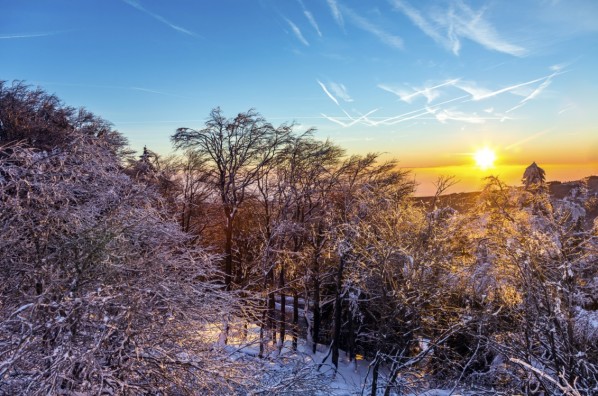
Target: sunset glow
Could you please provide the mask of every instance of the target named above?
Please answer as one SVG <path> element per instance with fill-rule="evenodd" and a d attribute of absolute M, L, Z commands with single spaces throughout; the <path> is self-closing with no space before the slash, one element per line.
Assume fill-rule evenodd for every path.
<path fill-rule="evenodd" d="M 315 139 L 332 141 L 351 154 L 382 153 L 385 159 L 396 159 L 401 168 L 414 170 L 419 195 L 434 190 L 434 180 L 449 169 L 462 180 L 450 192 L 480 189 L 480 180 L 490 173 L 502 176 L 516 174 L 509 182 L 519 183 L 526 167 L 534 161 L 547 168 L 547 181 L 558 177 L 551 169 L 568 169 L 558 174 L 566 180 L 577 178 L 582 168 L 598 174 L 598 111 L 598 57 L 594 49 L 598 35 L 598 2 L 592 0 L 564 1 L 522 0 L 513 6 L 487 0 L 475 1 L 354 0 L 198 2 L 152 2 L 148 0 L 128 0 L 109 2 L 35 1 L 5 2 L 0 33 L 0 50 L 6 55 L 0 65 L 0 80 L 20 80 L 47 90 L 74 106 L 83 106 L 107 119 L 128 138 L 131 148 L 139 152 L 145 147 L 166 156 L 173 150 L 169 137 L 179 127 L 200 128 L 212 108 L 219 106 L 228 117 L 254 108 L 271 124 L 292 123 L 298 132 L 312 128 Z M 95 56 L 80 56 L 77 47 Z"/>
<path fill-rule="evenodd" d="M 496 159 L 495 152 L 488 148 L 484 148 L 475 152 L 474 157 L 476 164 L 480 169 L 485 170 L 489 169 L 494 167 L 494 163 Z"/>

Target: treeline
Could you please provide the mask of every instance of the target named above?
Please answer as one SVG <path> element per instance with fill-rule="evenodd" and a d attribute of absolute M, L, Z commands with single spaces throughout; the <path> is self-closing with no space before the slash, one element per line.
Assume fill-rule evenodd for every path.
<path fill-rule="evenodd" d="M 318 349 L 328 351 L 322 364 L 337 368 L 343 350 L 349 360 L 364 358 L 372 361 L 367 387 L 369 393 L 401 394 L 434 387 L 508 393 L 591 394 L 598 385 L 598 300 L 598 226 L 584 227 L 585 215 L 598 201 L 583 185 L 564 200 L 552 201 L 546 191 L 543 171 L 537 166 L 526 171 L 523 189 L 507 186 L 497 178 L 489 178 L 475 205 L 463 212 L 444 205 L 440 195 L 455 182 L 451 177 L 439 178 L 433 203 L 425 206 L 413 197 L 415 181 L 393 161 L 381 161 L 378 154 L 350 155 L 332 142 L 315 139 L 312 130 L 298 132 L 293 124 L 273 125 L 253 110 L 229 118 L 218 108 L 211 111 L 202 129 L 179 128 L 170 139 L 180 155 L 164 158 L 147 149 L 137 158 L 127 148 L 125 139 L 106 122 L 88 112 L 64 106 L 57 98 L 19 83 L 0 84 L 0 269 L 3 275 L 0 332 L 0 392 L 35 394 L 70 392 L 141 394 L 201 394 L 318 392 L 318 367 L 307 376 L 300 370 L 284 371 L 285 381 L 274 381 L 260 363 L 297 349 L 304 338 L 312 354 Z M 256 359 L 228 359 L 226 344 L 249 339 L 256 325 Z M 202 331 L 221 324 L 220 348 Z"/>

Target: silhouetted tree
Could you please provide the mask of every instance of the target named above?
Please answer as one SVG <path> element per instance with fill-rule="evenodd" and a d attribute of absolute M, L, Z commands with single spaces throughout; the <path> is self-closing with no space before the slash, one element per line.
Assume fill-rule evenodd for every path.
<path fill-rule="evenodd" d="M 541 168 L 534 162 L 526 168 L 523 175 L 522 182 L 527 190 L 532 189 L 537 189 L 543 187 L 545 182 L 545 171 Z"/>
<path fill-rule="evenodd" d="M 176 149 L 191 149 L 199 158 L 204 159 L 211 165 L 209 169 L 209 182 L 219 196 L 225 219 L 224 229 L 225 237 L 225 287 L 230 288 L 234 273 L 233 262 L 233 254 L 234 222 L 238 211 L 262 170 L 272 162 L 287 142 L 292 133 L 292 125 L 282 125 L 275 128 L 252 109 L 231 119 L 224 116 L 219 108 L 215 108 L 211 112 L 204 129 L 179 128 L 171 138 Z"/>

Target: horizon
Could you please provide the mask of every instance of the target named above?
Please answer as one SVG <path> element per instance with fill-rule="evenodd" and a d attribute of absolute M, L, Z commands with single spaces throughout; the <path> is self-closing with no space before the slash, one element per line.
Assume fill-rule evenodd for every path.
<path fill-rule="evenodd" d="M 440 175 L 454 175 L 461 181 L 446 193 L 480 190 L 484 176 L 498 175 L 508 184 L 519 185 L 524 169 L 534 161 L 546 171 L 547 181 L 567 181 L 598 174 L 598 75 L 598 3 L 589 0 L 561 1 L 529 0 L 506 6 L 497 2 L 439 1 L 422 2 L 395 0 L 367 2 L 331 0 L 278 2 L 274 1 L 205 3 L 184 0 L 174 3 L 127 0 L 107 2 L 30 1 L 26 3 L 0 0 L 4 12 L 0 19 L 0 49 L 5 55 L 0 67 L 0 80 L 21 80 L 55 94 L 69 106 L 84 107 L 111 122 L 139 153 L 144 146 L 163 155 L 172 152 L 169 138 L 178 127 L 201 128 L 211 109 L 220 106 L 227 117 L 254 108 L 272 124 L 295 123 L 297 133 L 314 126 L 316 139 L 329 139 L 347 150 L 347 154 L 384 153 L 383 159 L 397 158 L 400 167 L 412 170 L 418 184 L 417 196 L 433 194 L 433 181 Z M 496 161 L 484 170 L 474 162 L 474 153 L 485 148 L 495 152 Z"/>

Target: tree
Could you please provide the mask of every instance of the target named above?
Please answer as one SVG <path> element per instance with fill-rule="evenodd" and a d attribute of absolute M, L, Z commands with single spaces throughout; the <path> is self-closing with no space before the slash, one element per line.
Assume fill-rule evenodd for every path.
<path fill-rule="evenodd" d="M 319 269 L 322 251 L 327 240 L 322 222 L 326 221 L 330 195 L 334 186 L 334 170 L 338 165 L 344 151 L 329 141 L 319 141 L 312 138 L 311 130 L 292 139 L 282 152 L 276 166 L 272 170 L 271 180 L 266 179 L 259 184 L 262 194 L 266 191 L 265 187 L 269 185 L 272 192 L 263 194 L 264 213 L 272 213 L 268 217 L 269 229 L 276 231 L 265 234 L 275 236 L 276 257 L 278 262 L 278 289 L 280 293 L 280 317 L 279 326 L 281 347 L 285 337 L 286 328 L 285 317 L 287 291 L 291 290 L 293 294 L 293 348 L 297 347 L 299 320 L 299 294 L 305 292 L 304 297 L 305 310 L 310 306 L 307 302 L 311 301 L 313 306 L 313 322 L 305 315 L 308 322 L 308 337 L 312 338 L 314 354 L 320 330 L 320 284 L 321 280 Z M 271 298 L 270 308 L 274 305 Z M 309 295 L 313 293 L 313 300 Z"/>
<path fill-rule="evenodd" d="M 201 249 L 189 249 L 186 237 L 168 216 L 161 198 L 151 186 L 134 181 L 122 171 L 122 158 L 116 154 L 111 140 L 96 133 L 82 133 L 70 123 L 56 133 L 64 138 L 50 151 L 38 148 L 39 141 L 11 141 L 0 146 L 0 269 L 3 281 L 0 286 L 0 394 L 115 393 L 188 393 L 200 391 L 228 394 L 252 383 L 235 370 L 240 366 L 229 360 L 201 335 L 202 329 L 218 320 L 225 309 L 235 310 L 234 298 L 221 292 L 215 282 L 218 276 L 210 256 Z M 26 117 L 18 128 L 11 131 L 15 134 L 25 134 L 29 130 Z M 24 114 L 32 102 L 20 102 Z M 221 376 L 221 368 L 225 366 L 232 376 Z"/>
<path fill-rule="evenodd" d="M 126 149 L 127 141 L 121 134 L 113 130 L 108 122 L 82 108 L 77 109 L 64 105 L 55 95 L 51 95 L 39 88 L 33 90 L 22 81 L 15 81 L 9 86 L 6 81 L 0 80 L 0 144 L 12 143 L 22 141 L 29 146 L 44 150 L 51 150 L 68 144 L 73 133 L 93 137 L 101 138 L 110 152 L 123 157 L 132 153 Z"/>
<path fill-rule="evenodd" d="M 223 228 L 225 236 L 224 258 L 225 262 L 225 287 L 230 289 L 234 274 L 233 259 L 233 242 L 235 226 L 234 222 L 238 211 L 263 169 L 271 164 L 287 142 L 292 133 L 292 126 L 284 125 L 275 128 L 252 109 L 231 119 L 224 117 L 220 108 L 214 108 L 211 113 L 202 130 L 179 128 L 171 138 L 176 149 L 191 149 L 199 158 L 204 159 L 211 165 L 209 172 L 209 183 L 219 196 L 225 220 Z"/>
<path fill-rule="evenodd" d="M 591 255 L 591 236 L 574 228 L 577 221 L 570 222 L 570 211 L 537 210 L 536 202 L 550 202 L 546 190 L 521 190 L 509 187 L 495 177 L 490 177 L 480 197 L 480 206 L 472 210 L 469 230 L 477 230 L 473 250 L 478 259 L 469 278 L 477 284 L 469 296 L 471 301 L 480 307 L 478 313 L 481 326 L 479 334 L 471 335 L 490 347 L 498 357 L 511 363 L 504 373 L 510 386 L 554 394 L 558 392 L 575 396 L 596 387 L 596 355 L 591 352 L 591 337 L 583 336 L 584 312 L 593 315 L 582 307 L 588 296 L 588 265 L 596 265 Z"/>
<path fill-rule="evenodd" d="M 533 189 L 537 189 L 543 187 L 545 182 L 545 171 L 541 168 L 534 162 L 529 166 L 525 170 L 522 180 L 526 190 Z"/>
<path fill-rule="evenodd" d="M 346 159 L 335 172 L 330 221 L 331 228 L 328 230 L 336 251 L 337 266 L 334 271 L 334 309 L 331 351 L 333 365 L 338 369 L 339 350 L 342 340 L 341 328 L 344 306 L 343 301 L 346 294 L 346 272 L 351 272 L 355 263 L 358 259 L 355 250 L 355 244 L 359 234 L 359 230 L 362 222 L 368 215 L 363 198 L 369 195 L 385 193 L 399 201 L 413 192 L 414 184 L 406 179 L 406 173 L 397 169 L 394 161 L 377 164 L 378 154 L 369 154 L 364 156 L 352 156 Z"/>

